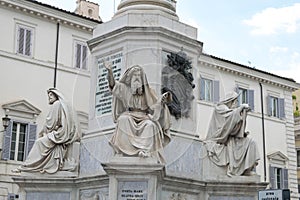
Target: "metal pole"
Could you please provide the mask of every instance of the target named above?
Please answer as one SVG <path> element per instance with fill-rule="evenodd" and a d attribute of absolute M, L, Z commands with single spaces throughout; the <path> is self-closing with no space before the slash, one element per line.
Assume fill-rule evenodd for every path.
<path fill-rule="evenodd" d="M 264 171 L 264 180 L 266 183 L 266 154 L 265 133 L 264 118 L 264 106 L 263 101 L 264 103 L 263 98 L 263 90 L 262 85 L 263 84 L 259 83 L 260 87 L 261 99 L 261 105 L 262 121 L 262 126 L 263 142 L 263 155 Z"/>
<path fill-rule="evenodd" d="M 115 13 L 115 0 L 114 1 L 114 15 Z"/>
<path fill-rule="evenodd" d="M 57 65 L 58 53 L 58 49 L 59 35 L 59 25 L 61 24 L 57 23 L 57 28 L 56 43 L 56 47 L 55 58 L 55 62 L 54 77 L 54 88 L 56 88 L 56 84 L 57 70 Z"/>

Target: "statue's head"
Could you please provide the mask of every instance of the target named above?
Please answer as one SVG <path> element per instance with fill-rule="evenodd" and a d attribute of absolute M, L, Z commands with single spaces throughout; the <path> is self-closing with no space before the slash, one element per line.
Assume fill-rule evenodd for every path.
<path fill-rule="evenodd" d="M 237 103 L 239 94 L 233 91 L 229 93 L 227 93 L 225 99 L 221 102 L 225 104 L 230 108 L 236 108 L 238 104 Z"/>
<path fill-rule="evenodd" d="M 53 88 L 51 88 L 47 90 L 48 96 L 48 100 L 50 105 L 51 105 L 56 101 L 58 100 L 58 97 L 56 93 L 55 94 L 55 89 Z"/>
<path fill-rule="evenodd" d="M 136 94 L 140 95 L 143 94 L 144 90 L 143 76 L 143 70 L 140 66 L 136 65 L 130 68 L 126 78 L 126 82 L 129 86 L 130 84 L 132 94 Z"/>

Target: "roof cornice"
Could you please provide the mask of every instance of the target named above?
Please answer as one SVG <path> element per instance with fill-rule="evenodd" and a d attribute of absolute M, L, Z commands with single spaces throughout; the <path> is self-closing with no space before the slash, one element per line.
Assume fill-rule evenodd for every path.
<path fill-rule="evenodd" d="M 200 65 L 201 65 L 213 68 L 242 77 L 246 78 L 251 79 L 260 83 L 273 85 L 274 86 L 283 88 L 292 91 L 299 89 L 300 85 L 300 84 L 295 82 L 294 80 L 289 78 L 283 77 L 261 70 L 253 68 L 243 65 L 212 56 L 206 54 L 202 54 L 203 57 L 200 56 L 198 61 Z M 204 57 L 208 58 L 210 59 L 204 59 L 206 58 Z"/>
<path fill-rule="evenodd" d="M 44 19 L 54 23 L 59 23 L 73 27 L 79 29 L 90 32 L 92 32 L 95 26 L 101 23 L 102 22 L 97 22 L 94 20 L 89 19 L 73 13 L 44 4 L 35 1 L 23 0 L 0 0 L 0 6 L 6 8 L 15 10 L 31 16 Z"/>

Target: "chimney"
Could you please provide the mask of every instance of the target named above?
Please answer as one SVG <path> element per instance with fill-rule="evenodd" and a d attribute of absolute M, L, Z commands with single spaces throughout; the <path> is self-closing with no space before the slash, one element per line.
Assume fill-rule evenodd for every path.
<path fill-rule="evenodd" d="M 77 6 L 75 12 L 76 14 L 81 15 L 85 17 L 100 21 L 102 21 L 99 15 L 99 5 L 96 3 L 91 2 L 84 0 L 76 0 L 76 4 Z"/>

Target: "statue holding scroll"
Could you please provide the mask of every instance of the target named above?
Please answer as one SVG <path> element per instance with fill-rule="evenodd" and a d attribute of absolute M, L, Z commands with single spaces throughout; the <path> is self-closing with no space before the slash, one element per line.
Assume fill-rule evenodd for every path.
<path fill-rule="evenodd" d="M 137 65 L 133 66 L 126 70 L 122 78 L 118 81 L 114 80 L 111 64 L 105 63 L 105 66 L 108 71 L 108 82 L 113 95 L 113 118 L 116 124 L 116 128 L 111 140 L 110 143 L 116 154 L 126 156 L 155 157 L 158 162 L 164 162 L 162 154 L 163 147 L 170 142 L 170 136 L 169 132 L 170 124 L 170 114 L 166 104 L 172 98 L 170 93 L 165 93 L 159 98 L 157 98 L 154 91 L 150 88 L 143 68 Z"/>
<path fill-rule="evenodd" d="M 217 104 L 213 113 L 205 143 L 208 153 L 210 160 L 219 166 L 227 167 L 227 176 L 238 175 L 249 175 L 254 174 L 253 169 L 258 163 L 259 158 L 259 154 L 256 145 L 256 143 L 250 138 L 246 136 L 250 133 L 245 131 L 247 112 L 250 110 L 248 104 L 242 104 L 237 108 L 237 102 L 238 94 L 235 92 L 233 92 L 228 95 L 226 99 Z"/>

